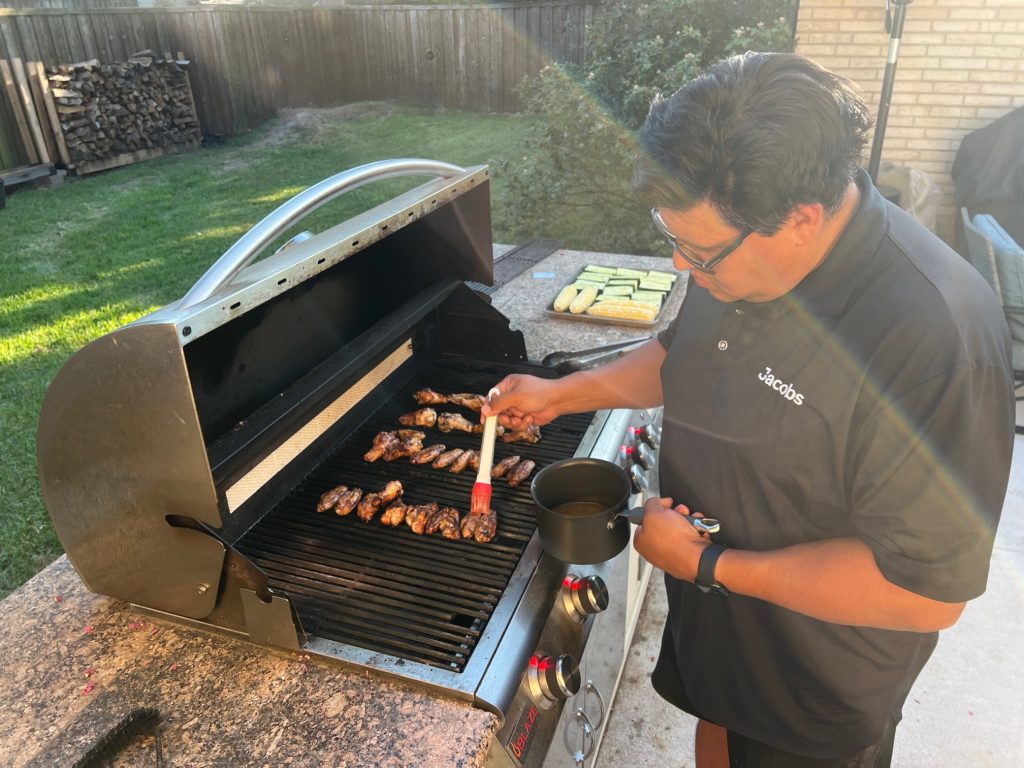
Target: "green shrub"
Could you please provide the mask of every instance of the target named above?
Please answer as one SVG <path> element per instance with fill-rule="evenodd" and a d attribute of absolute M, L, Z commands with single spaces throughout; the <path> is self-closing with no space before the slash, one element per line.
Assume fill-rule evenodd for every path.
<path fill-rule="evenodd" d="M 512 191 L 510 204 L 495 214 L 503 229 L 514 233 L 518 241 L 541 236 L 559 239 L 569 248 L 640 253 L 666 253 L 666 249 L 650 225 L 649 216 L 630 191 L 632 163 L 636 150 L 636 134 L 655 94 L 672 92 L 720 58 L 747 50 L 793 50 L 795 0 L 753 0 L 749 2 L 713 0 L 657 0 L 637 3 L 633 0 L 615 0 L 606 5 L 587 32 L 588 61 L 582 66 L 549 66 L 521 86 L 528 110 L 545 116 L 521 160 L 497 167 Z"/>

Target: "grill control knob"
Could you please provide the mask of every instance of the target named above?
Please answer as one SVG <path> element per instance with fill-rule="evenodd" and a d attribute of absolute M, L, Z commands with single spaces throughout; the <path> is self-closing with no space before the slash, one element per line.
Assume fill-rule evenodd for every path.
<path fill-rule="evenodd" d="M 651 448 L 646 443 L 639 443 L 633 453 L 634 462 L 645 469 L 650 469 L 655 463 L 655 456 Z"/>
<path fill-rule="evenodd" d="M 531 659 L 526 675 L 527 683 L 531 697 L 537 705 L 543 709 L 549 709 L 557 703 L 573 696 L 581 689 L 581 677 L 577 660 L 567 653 L 556 657 L 535 654 Z"/>
<path fill-rule="evenodd" d="M 609 592 L 603 579 L 596 575 L 590 575 L 579 577 L 570 574 L 564 579 L 562 590 L 563 603 L 568 613 L 581 621 L 590 615 L 596 614 L 606 610 L 609 604 Z"/>
<path fill-rule="evenodd" d="M 636 430 L 636 435 L 638 439 L 638 443 L 645 443 L 651 448 L 656 450 L 659 446 L 660 440 L 660 431 L 654 424 L 648 424 Z"/>
<path fill-rule="evenodd" d="M 629 472 L 632 490 L 633 493 L 642 493 L 648 489 L 649 483 L 646 473 L 642 467 L 637 464 L 630 466 Z"/>

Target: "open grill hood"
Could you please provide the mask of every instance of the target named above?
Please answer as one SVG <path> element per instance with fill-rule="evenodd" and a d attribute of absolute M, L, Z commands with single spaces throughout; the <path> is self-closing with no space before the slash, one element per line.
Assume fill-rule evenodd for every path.
<path fill-rule="evenodd" d="M 275 637 L 291 607 L 268 587 L 265 576 L 234 550 L 232 544 L 266 512 L 268 500 L 296 481 L 325 454 L 344 429 L 351 428 L 386 390 L 366 377 L 389 376 L 413 359 L 416 348 L 434 347 L 502 360 L 526 360 L 521 334 L 508 330 L 508 321 L 462 284 L 464 280 L 492 281 L 488 168 L 463 169 L 430 161 L 398 160 L 373 164 L 327 179 L 271 214 L 214 265 L 185 298 L 99 338 L 72 356 L 49 385 L 39 420 L 37 458 L 42 493 L 55 529 L 72 563 L 90 590 L 192 620 L 208 617 L 223 603 L 235 603 L 223 624 L 260 640 L 294 646 L 302 639 Z M 252 264 L 259 251 L 302 216 L 338 194 L 378 179 L 414 174 L 438 177 L 371 210 Z M 304 436 L 300 434 L 325 414 L 334 422 Z"/>

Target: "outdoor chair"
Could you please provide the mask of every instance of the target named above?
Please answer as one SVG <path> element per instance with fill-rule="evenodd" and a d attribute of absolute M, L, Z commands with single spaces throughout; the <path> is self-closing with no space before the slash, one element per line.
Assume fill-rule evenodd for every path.
<path fill-rule="evenodd" d="M 968 260 L 990 285 L 1000 301 L 1011 333 L 1015 397 L 1017 401 L 1024 400 L 1024 252 L 990 215 L 980 214 L 972 221 L 966 208 L 961 207 L 961 215 Z M 1024 426 L 1017 423 L 1016 432 L 1024 434 Z"/>

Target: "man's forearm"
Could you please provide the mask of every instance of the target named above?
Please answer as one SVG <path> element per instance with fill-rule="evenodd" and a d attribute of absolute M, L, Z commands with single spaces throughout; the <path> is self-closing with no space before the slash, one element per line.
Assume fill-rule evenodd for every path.
<path fill-rule="evenodd" d="M 964 603 L 946 603 L 930 599 L 904 589 L 886 580 L 878 568 L 870 549 L 860 540 L 849 538 L 802 544 L 778 550 L 762 552 L 727 549 L 717 562 L 716 579 L 731 591 L 764 600 L 812 617 L 833 623 L 909 631 L 928 632 L 943 629 L 955 623 L 963 609 Z"/>
<path fill-rule="evenodd" d="M 610 408 L 635 408 L 659 406 L 663 402 L 660 377 L 660 369 L 665 356 L 665 351 L 657 340 L 652 340 L 612 362 L 597 368 L 577 372 L 563 378 L 559 382 L 561 405 L 559 409 L 562 413 L 589 411 Z"/>

